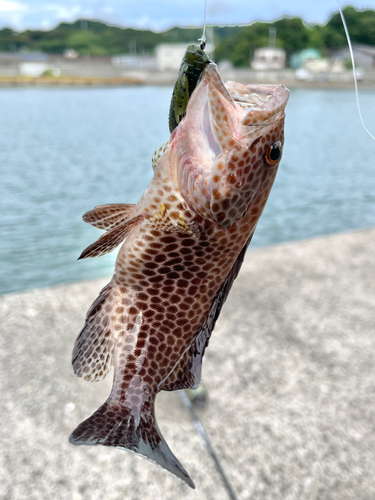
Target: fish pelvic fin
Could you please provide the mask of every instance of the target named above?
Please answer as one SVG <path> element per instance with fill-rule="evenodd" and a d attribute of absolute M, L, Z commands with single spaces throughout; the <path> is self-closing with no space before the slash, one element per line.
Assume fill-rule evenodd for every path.
<path fill-rule="evenodd" d="M 123 223 L 132 219 L 136 213 L 136 204 L 107 204 L 105 205 L 99 205 L 84 214 L 83 217 L 84 222 L 91 224 L 91 225 L 100 229 L 109 230 Z"/>
<path fill-rule="evenodd" d="M 73 369 L 77 376 L 82 377 L 88 381 L 96 381 L 103 380 L 107 374 L 113 361 L 114 340 L 111 331 L 110 320 L 105 308 L 108 304 L 112 302 L 112 292 L 113 286 L 112 281 L 101 290 L 99 295 L 90 308 L 86 316 L 85 324 L 76 341 L 73 349 L 72 360 Z"/>
<path fill-rule="evenodd" d="M 116 226 L 109 230 L 104 234 L 96 241 L 85 249 L 81 254 L 78 260 L 90 257 L 98 257 L 106 254 L 114 250 L 128 235 L 135 223 L 139 221 L 143 217 L 139 215 Z"/>
<path fill-rule="evenodd" d="M 160 431 L 157 424 L 153 407 L 146 405 L 138 412 L 124 405 L 115 403 L 109 398 L 93 415 L 79 425 L 70 436 L 69 441 L 75 445 L 99 445 L 110 446 L 133 452 L 159 465 L 185 482 L 194 489 L 195 485 L 186 471 L 171 451 Z"/>

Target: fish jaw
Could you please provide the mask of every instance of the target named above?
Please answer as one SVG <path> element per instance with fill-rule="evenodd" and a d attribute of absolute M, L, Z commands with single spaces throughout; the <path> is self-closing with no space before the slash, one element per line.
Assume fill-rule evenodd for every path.
<path fill-rule="evenodd" d="M 202 217 L 227 229 L 245 215 L 254 197 L 268 187 L 267 170 L 271 171 L 274 178 L 281 156 L 284 139 L 284 127 L 285 109 L 289 96 L 289 91 L 282 85 L 267 85 L 251 86 L 230 82 L 224 84 L 214 63 L 210 63 L 202 73 L 202 77 L 189 102 L 186 116 L 172 135 L 171 140 L 172 159 L 171 166 L 182 195 L 192 209 Z M 276 160 L 269 161 L 271 149 Z M 275 147 L 279 148 L 279 155 L 275 153 Z"/>

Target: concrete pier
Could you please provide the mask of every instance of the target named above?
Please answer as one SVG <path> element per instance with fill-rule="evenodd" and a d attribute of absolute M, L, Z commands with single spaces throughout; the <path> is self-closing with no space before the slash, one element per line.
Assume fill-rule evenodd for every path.
<path fill-rule="evenodd" d="M 204 360 L 203 376 L 210 398 L 207 408 L 198 412 L 239 499 L 286 500 L 375 500 L 375 228 L 250 251 L 219 319 Z M 5 500 L 140 500 L 228 500 L 220 478 L 177 393 L 161 393 L 157 399 L 157 416 L 160 427 L 172 450 L 190 474 L 196 485 L 195 491 L 162 469 L 133 454 L 103 447 L 74 447 L 67 442 L 70 432 L 104 402 L 110 391 L 111 375 L 102 383 L 89 383 L 75 377 L 70 364 L 71 351 L 88 307 L 108 280 L 95 280 L 0 297 L 0 383 L 1 399 L 0 422 L 0 498 Z"/>

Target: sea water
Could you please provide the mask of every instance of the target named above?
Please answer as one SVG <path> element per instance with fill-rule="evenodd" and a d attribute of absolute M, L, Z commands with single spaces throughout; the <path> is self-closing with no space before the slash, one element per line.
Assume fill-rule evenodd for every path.
<path fill-rule="evenodd" d="M 169 136 L 167 118 L 172 87 L 146 87 L 112 88 L 13 88 L 0 90 L 0 293 L 4 293 L 111 275 L 116 252 L 96 259 L 76 260 L 82 250 L 103 233 L 83 222 L 80 216 L 95 205 L 109 203 L 136 203 L 152 178 L 151 155 Z M 357 114 L 354 92 L 350 90 L 292 90 L 288 106 L 285 127 L 286 139 L 282 161 L 274 187 L 251 244 L 252 248 L 373 226 L 375 222 L 375 144 L 363 130 Z M 361 90 L 360 97 L 364 118 L 370 130 L 375 131 L 375 91 Z"/>

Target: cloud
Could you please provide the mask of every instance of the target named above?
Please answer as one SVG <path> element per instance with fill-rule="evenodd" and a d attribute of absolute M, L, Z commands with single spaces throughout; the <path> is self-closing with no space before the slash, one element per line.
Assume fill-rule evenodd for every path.
<path fill-rule="evenodd" d="M 81 11 L 81 7 L 77 5 L 75 6 L 67 7 L 63 5 L 59 4 L 47 4 L 42 8 L 39 10 L 46 11 L 50 11 L 54 12 L 57 17 L 62 18 L 69 18 L 74 17 Z"/>
<path fill-rule="evenodd" d="M 211 17 L 215 17 L 227 14 L 232 10 L 232 6 L 230 3 L 221 1 L 214 1 L 209 4 L 207 10 L 207 15 Z"/>
<path fill-rule="evenodd" d="M 135 23 L 138 27 L 143 28 L 144 28 L 150 25 L 151 21 L 151 19 L 149 15 L 145 15 L 147 16 L 143 16 L 135 21 Z"/>
<path fill-rule="evenodd" d="M 158 30 L 164 30 L 174 26 L 203 26 L 203 10 L 204 2 L 200 0 L 189 0 L 189 2 L 181 2 L 174 0 L 116 0 L 0 0 L 0 28 L 4 26 L 13 27 L 18 30 L 43 28 L 48 29 L 62 22 L 71 22 L 79 18 L 95 19 L 117 25 Z M 333 11 L 337 10 L 334 0 L 314 0 L 314 2 L 303 2 L 299 0 L 266 0 L 251 3 L 247 0 L 207 0 L 207 23 L 223 25 L 245 23 L 251 23 L 257 20 L 274 20 L 286 14 L 302 16 L 307 22 L 325 22 Z M 374 0 L 353 0 L 349 2 L 357 7 L 374 7 Z"/>
<path fill-rule="evenodd" d="M 105 6 L 100 10 L 105 13 L 111 14 L 115 13 L 115 12 L 114 8 L 113 8 L 109 6 Z"/>
<path fill-rule="evenodd" d="M 24 11 L 28 10 L 28 7 L 24 4 L 16 1 L 8 0 L 0 0 L 0 13 L 8 12 L 10 13 Z"/>

